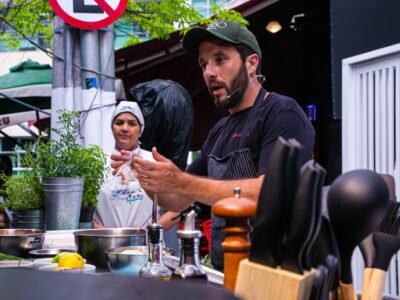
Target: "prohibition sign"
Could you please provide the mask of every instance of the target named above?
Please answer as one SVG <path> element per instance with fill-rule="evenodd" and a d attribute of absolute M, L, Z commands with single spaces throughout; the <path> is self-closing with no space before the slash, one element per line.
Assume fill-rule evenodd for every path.
<path fill-rule="evenodd" d="M 56 14 L 67 23 L 75 27 L 87 30 L 93 30 L 105 27 L 111 24 L 119 18 L 123 13 L 129 0 L 49 0 L 49 2 Z"/>

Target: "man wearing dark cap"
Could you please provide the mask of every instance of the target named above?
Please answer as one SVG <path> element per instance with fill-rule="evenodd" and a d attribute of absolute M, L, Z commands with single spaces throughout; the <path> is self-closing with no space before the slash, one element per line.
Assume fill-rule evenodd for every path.
<path fill-rule="evenodd" d="M 294 99 L 272 92 L 268 92 L 260 85 L 265 78 L 260 72 L 260 64 L 262 52 L 254 35 L 239 23 L 219 20 L 214 22 L 206 28 L 195 28 L 190 30 L 183 39 L 183 49 L 198 58 L 205 82 L 216 106 L 226 108 L 229 112 L 229 116 L 222 119 L 212 128 L 202 147 L 201 154 L 188 168 L 186 172 L 182 172 L 170 161 L 153 149 L 154 163 L 135 157 L 133 167 L 139 175 L 141 185 L 148 193 L 158 193 L 159 204 L 170 210 L 180 210 L 194 201 L 210 205 L 221 199 L 232 196 L 234 187 L 240 187 L 243 196 L 257 201 L 261 185 L 267 170 L 269 157 L 275 142 L 280 135 L 285 139 L 294 138 L 304 146 L 305 161 L 311 158 L 314 144 L 314 129 L 301 108 Z M 211 258 L 215 267 L 219 269 L 223 268 L 223 256 L 221 245 L 223 238 L 222 228 L 224 224 L 224 220 L 213 217 L 212 246 Z M 116 161 L 112 167 L 118 167 L 122 162 Z M 114 156 L 113 159 L 120 160 L 122 156 Z"/>

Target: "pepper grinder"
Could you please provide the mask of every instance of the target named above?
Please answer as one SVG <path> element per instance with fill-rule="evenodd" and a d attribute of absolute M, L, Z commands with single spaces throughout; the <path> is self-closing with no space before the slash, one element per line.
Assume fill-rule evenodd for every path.
<path fill-rule="evenodd" d="M 169 268 L 163 263 L 163 226 L 157 223 L 157 196 L 155 193 L 153 201 L 153 223 L 147 226 L 147 239 L 149 255 L 148 261 L 144 267 L 139 271 L 139 277 L 146 278 L 151 278 L 167 280 L 171 279 L 171 272 Z"/>
<path fill-rule="evenodd" d="M 199 208 L 193 204 L 182 216 L 184 219 L 184 226 L 183 230 L 178 230 L 177 233 L 179 240 L 180 252 L 180 256 L 179 265 L 173 273 L 172 276 L 173 279 L 182 280 L 191 280 L 202 281 L 206 283 L 208 282 L 207 274 L 201 266 L 199 258 L 199 240 L 202 234 L 200 230 L 195 230 L 195 218 L 199 212 Z"/>

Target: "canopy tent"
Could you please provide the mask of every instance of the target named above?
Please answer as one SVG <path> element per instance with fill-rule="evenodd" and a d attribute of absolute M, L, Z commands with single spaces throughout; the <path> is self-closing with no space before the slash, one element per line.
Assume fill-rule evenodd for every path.
<path fill-rule="evenodd" d="M 40 64 L 30 60 L 28 60 L 10 68 L 10 73 L 0 76 L 0 100 L 2 104 L 0 107 L 0 115 L 8 114 L 32 110 L 32 106 L 39 109 L 50 109 L 52 73 L 51 65 L 45 64 Z M 13 98 L 22 102 L 18 102 L 11 99 Z"/>
<path fill-rule="evenodd" d="M 0 76 L 0 120 L 3 120 L 0 128 L 30 120 L 35 119 L 36 115 L 33 111 L 36 109 L 45 110 L 39 114 L 41 119 L 50 116 L 52 88 L 52 67 L 47 64 L 40 64 L 31 60 L 27 60 L 11 68 L 10 73 Z M 115 80 L 116 99 L 125 99 L 125 94 L 121 80 Z"/>

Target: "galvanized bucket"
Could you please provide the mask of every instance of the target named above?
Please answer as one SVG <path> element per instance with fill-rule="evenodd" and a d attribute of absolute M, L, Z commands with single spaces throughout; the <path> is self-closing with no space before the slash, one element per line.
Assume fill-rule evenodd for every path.
<path fill-rule="evenodd" d="M 43 189 L 45 204 L 45 212 L 46 226 L 47 230 L 61 230 L 78 229 L 84 183 L 84 179 L 82 178 L 54 177 L 43 179 L 42 187 Z"/>
<path fill-rule="evenodd" d="M 14 228 L 36 229 L 45 229 L 45 220 L 44 209 L 32 209 L 30 210 L 20 211 L 16 211 L 15 213 L 16 219 L 14 222 Z"/>

